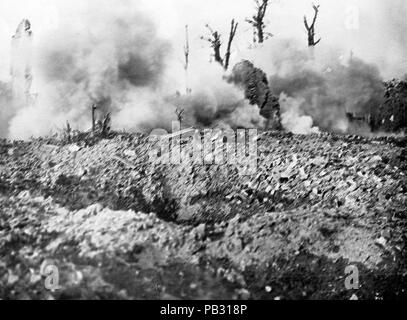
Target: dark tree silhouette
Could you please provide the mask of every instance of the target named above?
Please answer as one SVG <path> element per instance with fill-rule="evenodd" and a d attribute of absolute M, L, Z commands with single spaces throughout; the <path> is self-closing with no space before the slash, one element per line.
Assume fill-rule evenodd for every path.
<path fill-rule="evenodd" d="M 221 35 L 218 31 L 214 30 L 207 24 L 206 26 L 210 32 L 210 37 L 202 37 L 200 38 L 209 42 L 214 51 L 214 55 L 215 61 L 219 63 L 226 71 L 228 68 L 231 55 L 231 48 L 233 41 L 235 37 L 238 25 L 233 18 L 231 24 L 231 28 L 230 30 L 228 43 L 226 51 L 224 58 L 222 57 L 221 52 L 222 41 L 221 40 Z"/>
<path fill-rule="evenodd" d="M 269 37 L 274 36 L 270 33 L 265 32 L 266 25 L 264 21 L 265 16 L 268 8 L 269 0 L 259 0 L 255 0 L 256 8 L 256 13 L 257 14 L 253 15 L 251 19 L 246 19 L 247 22 L 252 25 L 255 30 L 255 34 L 254 41 L 256 42 L 262 43 Z"/>
<path fill-rule="evenodd" d="M 214 55 L 215 61 L 222 65 L 223 67 L 223 59 L 222 59 L 220 51 L 222 43 L 221 40 L 221 36 L 219 32 L 214 30 L 207 24 L 206 26 L 210 32 L 210 37 L 201 37 L 201 39 L 208 41 L 214 51 Z"/>
<path fill-rule="evenodd" d="M 189 38 L 188 25 L 185 26 L 186 32 L 186 39 L 184 49 L 184 55 L 185 59 L 184 64 L 184 69 L 187 71 L 189 67 L 189 56 L 190 52 L 189 43 Z"/>
<path fill-rule="evenodd" d="M 228 44 L 227 49 L 225 56 L 224 62 L 225 62 L 224 66 L 225 70 L 227 70 L 229 66 L 229 64 L 231 53 L 231 49 L 232 43 L 236 34 L 238 23 L 235 23 L 235 20 L 232 20 L 231 25 Z"/>
<path fill-rule="evenodd" d="M 308 35 L 308 45 L 309 47 L 313 47 L 317 45 L 321 40 L 321 37 L 319 40 L 315 41 L 315 24 L 318 16 L 319 10 L 319 5 L 317 6 L 313 4 L 314 13 L 314 17 L 312 22 L 310 26 L 309 24 L 306 16 L 304 16 L 304 21 L 305 27 L 307 31 Z"/>
<path fill-rule="evenodd" d="M 97 106 L 98 105 L 94 104 L 92 106 L 92 133 L 95 133 L 96 125 L 96 114 Z"/>
<path fill-rule="evenodd" d="M 184 65 L 186 84 L 186 93 L 188 94 L 192 92 L 192 90 L 193 89 L 189 88 L 188 77 L 189 79 L 188 74 L 190 62 L 190 54 L 189 35 L 189 27 L 187 24 L 185 27 L 185 33 L 186 39 L 185 37 L 184 53 Z"/>

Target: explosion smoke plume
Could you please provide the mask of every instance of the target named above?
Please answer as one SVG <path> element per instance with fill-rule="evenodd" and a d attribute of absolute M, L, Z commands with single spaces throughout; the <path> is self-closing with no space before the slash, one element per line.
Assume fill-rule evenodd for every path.
<path fill-rule="evenodd" d="M 255 108 L 245 101 L 243 92 L 223 80 L 223 71 L 217 66 L 212 65 L 201 69 L 192 70 L 190 82 L 192 93 L 187 96 L 175 95 L 175 86 L 169 84 L 173 78 L 178 79 L 183 77 L 167 67 L 174 64 L 170 43 L 159 37 L 155 25 L 145 14 L 131 9 L 126 3 L 113 10 L 101 2 L 96 10 L 87 12 L 85 21 L 75 21 L 74 28 L 67 20 L 58 31 L 42 37 L 42 41 L 37 42 L 34 49 L 34 74 L 38 95 L 36 103 L 20 108 L 14 108 L 11 115 L 1 117 L 7 128 L 8 136 L 12 138 L 25 138 L 50 134 L 51 129 L 62 128 L 68 120 L 75 129 L 88 130 L 91 122 L 91 106 L 96 103 L 100 117 L 108 112 L 112 112 L 114 127 L 129 130 L 149 130 L 160 127 L 170 130 L 176 106 L 186 109 L 190 124 L 196 126 L 207 126 L 248 127 L 259 126 L 262 120 Z"/>
<path fill-rule="evenodd" d="M 324 130 L 346 133 L 349 127 L 346 112 L 363 115 L 373 114 L 379 107 L 384 95 L 384 87 L 382 77 L 379 71 L 374 65 L 366 63 L 356 57 L 352 57 L 343 53 L 337 48 L 328 51 L 321 49 L 317 51 L 302 48 L 297 42 L 284 40 L 276 42 L 253 53 L 249 53 L 257 64 L 262 66 L 270 76 L 269 81 L 272 92 L 280 98 L 283 126 L 291 132 L 308 134 L 314 132 L 317 127 Z"/>
<path fill-rule="evenodd" d="M 111 1 L 89 1 L 89 5 L 72 22 L 69 16 L 63 17 L 58 29 L 42 36 L 40 40 L 36 40 L 33 50 L 33 66 L 34 82 L 32 91 L 39 94 L 36 103 L 25 107 L 16 107 L 11 98 L 9 84 L 0 84 L 0 135 L 15 138 L 25 138 L 49 134 L 52 129 L 62 128 L 68 120 L 74 129 L 86 130 L 90 128 L 91 106 L 96 102 L 100 116 L 108 111 L 112 112 L 113 128 L 131 130 L 171 129 L 171 121 L 176 120 L 174 112 L 177 107 L 185 109 L 185 124 L 195 126 L 264 127 L 264 120 L 259 114 L 257 106 L 250 105 L 241 89 L 224 81 L 225 75 L 221 68 L 206 61 L 208 49 L 201 50 L 192 38 L 188 87 L 193 90 L 190 95 L 175 94 L 176 90 L 185 91 L 184 71 L 173 46 L 173 39 L 164 40 L 149 15 L 137 9 L 133 1 L 121 1 L 112 8 Z M 312 133 L 318 128 L 332 131 L 347 132 L 346 112 L 364 114 L 373 113 L 382 100 L 384 89 L 380 72 L 376 67 L 350 55 L 347 49 L 336 48 L 329 51 L 322 44 L 312 54 L 303 43 L 293 39 L 289 41 L 276 37 L 270 40 L 263 46 L 249 50 L 240 50 L 245 41 L 238 36 L 232 57 L 231 66 L 245 58 L 267 73 L 272 92 L 280 98 L 282 123 L 285 129 L 297 133 Z M 400 34 L 401 21 L 393 10 L 382 10 L 384 16 L 373 26 L 378 29 L 383 22 L 396 21 L 388 24 L 387 28 Z M 369 61 L 375 61 L 383 69 L 390 70 L 387 63 L 381 66 L 373 53 L 365 55 Z M 337 34 L 326 28 L 321 20 L 321 32 L 330 32 L 332 42 Z M 33 27 L 35 38 L 35 23 Z"/>
<path fill-rule="evenodd" d="M 27 135 L 36 135 L 47 134 L 46 130 L 54 126 L 62 126 L 66 121 L 70 121 L 79 129 L 88 129 L 90 121 L 90 106 L 96 103 L 101 114 L 111 111 L 120 112 L 123 106 L 127 106 L 133 102 L 134 96 L 130 94 L 133 90 L 144 89 L 152 93 L 158 90 L 165 65 L 165 58 L 169 48 L 169 44 L 157 36 L 153 23 L 141 13 L 128 11 L 123 8 L 104 12 L 99 9 L 97 15 L 88 15 L 87 22 L 91 27 L 78 35 L 73 28 L 65 27 L 63 31 L 48 35 L 47 40 L 37 44 L 35 55 L 35 80 L 40 90 L 36 103 L 19 111 L 10 123 L 10 137 L 27 137 Z M 31 123 L 37 121 L 42 121 L 42 126 L 38 128 Z"/>

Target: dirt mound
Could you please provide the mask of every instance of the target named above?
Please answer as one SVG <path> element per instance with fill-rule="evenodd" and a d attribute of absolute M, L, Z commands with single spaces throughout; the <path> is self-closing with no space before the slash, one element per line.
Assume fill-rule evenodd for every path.
<path fill-rule="evenodd" d="M 186 161 L 178 165 L 151 161 L 148 153 L 156 147 L 148 137 L 141 135 L 119 134 L 93 143 L 55 144 L 41 140 L 23 143 L 0 142 L 0 217 L 1 251 L 0 266 L 1 298 L 154 298 L 348 298 L 355 293 L 361 298 L 405 298 L 406 278 L 406 218 L 407 192 L 405 142 L 394 138 L 367 139 L 355 136 L 339 136 L 328 134 L 305 136 L 263 131 L 256 138 L 258 148 L 256 175 L 240 175 L 238 165 L 199 165 Z M 56 265 L 61 273 L 61 289 L 52 293 L 43 288 L 43 265 Z M 355 264 L 360 272 L 363 289 L 356 292 L 346 290 L 344 283 L 344 268 Z M 191 149 L 190 141 L 182 141 L 182 152 L 188 154 Z"/>

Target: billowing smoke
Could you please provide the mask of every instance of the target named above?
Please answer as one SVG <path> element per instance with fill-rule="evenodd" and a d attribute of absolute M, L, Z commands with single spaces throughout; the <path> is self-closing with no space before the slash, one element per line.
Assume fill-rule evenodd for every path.
<path fill-rule="evenodd" d="M 112 7 L 111 1 L 89 1 L 74 14 L 60 15 L 59 27 L 52 32 L 43 30 L 41 38 L 35 38 L 36 24 L 32 26 L 35 40 L 32 57 L 34 81 L 31 90 L 37 102 L 21 107 L 10 101 L 10 84 L 0 84 L 0 135 L 16 138 L 45 135 L 64 126 L 67 120 L 74 129 L 88 130 L 91 123 L 91 105 L 97 105 L 98 116 L 103 117 L 106 112 L 112 112 L 113 128 L 131 130 L 170 129 L 177 108 L 185 110 L 184 126 L 264 127 L 265 119 L 259 115 L 258 106 L 252 105 L 240 87 L 226 81 L 222 68 L 209 60 L 210 47 L 199 38 L 205 31 L 206 18 L 195 6 L 177 22 L 164 19 L 168 13 L 157 12 L 157 6 L 152 5 L 152 15 L 141 10 L 141 1 L 120 1 Z M 275 21 L 270 27 L 277 34 L 263 46 L 248 50 L 243 49 L 251 41 L 251 34 L 245 33 L 243 20 L 248 14 L 248 10 L 232 16 L 241 22 L 233 48 L 231 67 L 245 58 L 267 74 L 271 91 L 280 101 L 282 123 L 285 129 L 297 133 L 311 133 L 319 129 L 343 132 L 348 130 L 346 112 L 365 115 L 375 112 L 383 97 L 383 77 L 373 63 L 387 76 L 401 69 L 382 57 L 400 57 L 405 51 L 405 40 L 392 38 L 390 47 L 383 45 L 385 39 L 372 40 L 372 36 L 391 33 L 401 38 L 404 15 L 392 9 L 383 9 L 384 4 L 375 4 L 375 12 L 380 12 L 380 19 L 366 14 L 361 16 L 359 30 L 342 30 L 343 21 L 333 20 L 342 4 L 329 4 L 321 0 L 321 13 L 317 31 L 324 40 L 312 51 L 307 48 L 302 28 L 302 17 L 309 5 L 287 0 L 297 10 L 286 18 L 284 9 L 270 11 Z M 186 22 L 191 24 L 191 64 L 186 78 L 182 65 L 182 46 L 184 42 L 184 29 Z M 229 18 L 218 11 L 219 21 L 208 21 L 226 37 Z M 166 7 L 190 8 L 184 2 L 175 0 Z M 170 28 L 173 22 L 176 36 L 160 32 L 166 27 Z M 360 0 L 360 9 L 370 8 L 370 1 Z M 390 30 L 390 32 L 365 32 L 370 25 L 376 30 Z M 355 35 L 348 41 L 342 41 L 345 33 Z M 383 48 L 388 48 L 389 52 L 383 55 Z M 360 40 L 360 45 L 355 44 L 354 38 Z M 380 50 L 371 46 L 379 43 Z M 352 57 L 350 51 L 354 46 L 355 52 Z M 186 87 L 192 92 L 185 94 Z M 285 36 L 291 40 L 282 40 Z"/>
<path fill-rule="evenodd" d="M 303 134 L 318 133 L 320 128 L 314 126 L 314 122 L 312 117 L 305 115 L 305 112 L 301 108 L 305 102 L 304 99 L 297 99 L 290 97 L 286 96 L 283 92 L 280 96 L 280 104 L 282 107 L 282 111 L 281 122 L 283 127 L 290 132 L 297 134 Z"/>
<path fill-rule="evenodd" d="M 6 137 L 8 133 L 8 122 L 11 120 L 14 115 L 14 110 L 12 104 L 13 99 L 12 98 L 12 89 L 10 84 L 6 83 L 0 82 L 0 137 Z"/>
<path fill-rule="evenodd" d="M 37 92 L 35 102 L 14 110 L 12 115 L 0 117 L 8 123 L 8 136 L 12 138 L 24 138 L 47 135 L 64 127 L 67 121 L 73 129 L 86 130 L 91 127 L 91 107 L 96 104 L 98 117 L 103 117 L 107 112 L 112 112 L 113 126 L 118 129 L 147 131 L 157 128 L 171 129 L 171 121 L 176 120 L 175 112 L 176 108 L 185 109 L 185 125 L 201 127 L 215 126 L 238 127 L 255 127 L 262 126 L 263 118 L 258 114 L 258 110 L 246 100 L 241 90 L 223 80 L 223 68 L 214 64 L 197 65 L 191 67 L 188 84 L 191 94 L 176 94 L 180 78 L 184 78 L 182 67 L 174 72 L 173 66 L 177 64 L 172 53 L 171 45 L 160 37 L 154 24 L 147 14 L 134 9 L 134 3 L 122 2 L 113 8 L 106 1 L 101 1 L 96 8 L 90 7 L 83 16 L 83 21 L 76 18 L 74 24 L 68 19 L 54 32 L 44 35 L 35 43 L 33 58 L 34 84 L 30 91 Z"/>
<path fill-rule="evenodd" d="M 224 74 L 223 69 L 216 64 L 212 64 L 207 63 L 204 68 L 191 68 L 191 74 L 188 85 L 188 94 L 179 92 L 166 93 L 152 98 L 142 94 L 142 102 L 135 109 L 134 107 L 124 108 L 116 117 L 118 121 L 126 130 L 134 130 L 134 129 L 146 131 L 159 128 L 167 130 L 171 130 L 171 122 L 177 120 L 175 112 L 177 108 L 184 111 L 182 125 L 186 127 L 209 128 L 219 127 L 226 128 L 255 128 L 264 126 L 264 118 L 260 116 L 259 112 L 257 107 L 252 105 L 245 99 L 244 92 L 232 84 L 227 83 L 223 78 Z M 138 118 L 140 110 L 144 110 L 148 117 L 145 117 L 136 128 L 128 120 Z M 176 77 L 184 77 L 177 74 Z M 150 103 L 148 99 L 153 99 Z"/>
<path fill-rule="evenodd" d="M 289 59 L 301 55 L 300 51 L 293 55 L 291 53 L 287 60 L 276 60 L 276 66 L 278 70 L 270 79 L 271 86 L 275 94 L 281 95 L 283 93 L 292 98 L 296 99 L 297 109 L 302 115 L 312 117 L 314 125 L 325 130 L 340 132 L 346 132 L 348 124 L 346 114 L 350 113 L 358 115 L 372 115 L 379 107 L 384 97 L 384 86 L 378 69 L 355 57 L 343 58 L 341 62 L 338 58 L 332 57 L 326 62 L 313 58 L 310 52 L 305 52 L 300 59 Z M 281 103 L 283 112 L 291 112 L 293 99 L 281 99 Z M 283 53 L 281 59 L 285 58 Z"/>
<path fill-rule="evenodd" d="M 383 101 L 384 89 L 383 81 L 379 71 L 374 65 L 365 63 L 357 57 L 343 54 L 339 49 L 325 51 L 319 48 L 310 49 L 303 47 L 297 42 L 284 40 L 276 42 L 261 49 L 261 53 L 255 52 L 252 59 L 262 65 L 269 75 L 269 81 L 272 92 L 279 97 L 282 115 L 282 124 L 287 130 L 297 133 L 315 133 L 316 127 L 325 130 L 344 133 L 348 132 L 348 122 L 347 113 L 363 116 L 367 116 L 374 113 Z"/>
<path fill-rule="evenodd" d="M 75 129 L 90 129 L 91 105 L 96 104 L 99 116 L 103 116 L 108 112 L 116 113 L 127 107 L 137 103 L 137 90 L 145 90 L 151 96 L 160 89 L 161 80 L 165 67 L 166 56 L 170 49 L 169 44 L 157 36 L 155 26 L 145 15 L 125 7 L 111 8 L 104 7 L 102 2 L 95 15 L 90 12 L 82 22 L 89 27 L 81 29 L 80 33 L 68 24 L 53 34 L 49 34 L 37 43 L 34 60 L 35 80 L 39 93 L 35 103 L 20 110 L 10 123 L 9 133 L 11 137 L 27 137 L 48 134 L 51 128 L 61 128 L 68 120 Z M 143 114 L 139 114 L 135 122 L 143 120 Z"/>

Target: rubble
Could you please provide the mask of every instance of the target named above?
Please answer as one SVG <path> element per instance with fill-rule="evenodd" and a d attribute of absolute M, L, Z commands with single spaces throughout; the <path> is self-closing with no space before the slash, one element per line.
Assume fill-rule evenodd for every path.
<path fill-rule="evenodd" d="M 374 139 L 326 134 L 303 136 L 277 132 L 260 132 L 258 136 L 257 172 L 252 175 L 240 175 L 236 165 L 197 165 L 188 161 L 175 165 L 151 161 L 147 153 L 154 145 L 146 135 L 116 134 L 88 145 L 78 141 L 68 144 L 50 144 L 41 140 L 19 143 L 0 142 L 0 298 L 166 298 L 281 298 L 350 298 L 341 281 L 346 265 L 355 264 L 364 275 L 364 290 L 357 294 L 359 299 L 379 297 L 402 297 L 405 282 L 405 210 L 407 202 L 407 165 L 402 140 L 380 138 Z M 53 261 L 61 271 L 61 291 L 47 292 L 39 277 L 43 261 Z M 186 152 L 191 147 L 186 141 L 182 146 Z M 301 274 L 300 280 L 292 275 Z M 71 155 L 74 147 L 76 156 Z"/>

